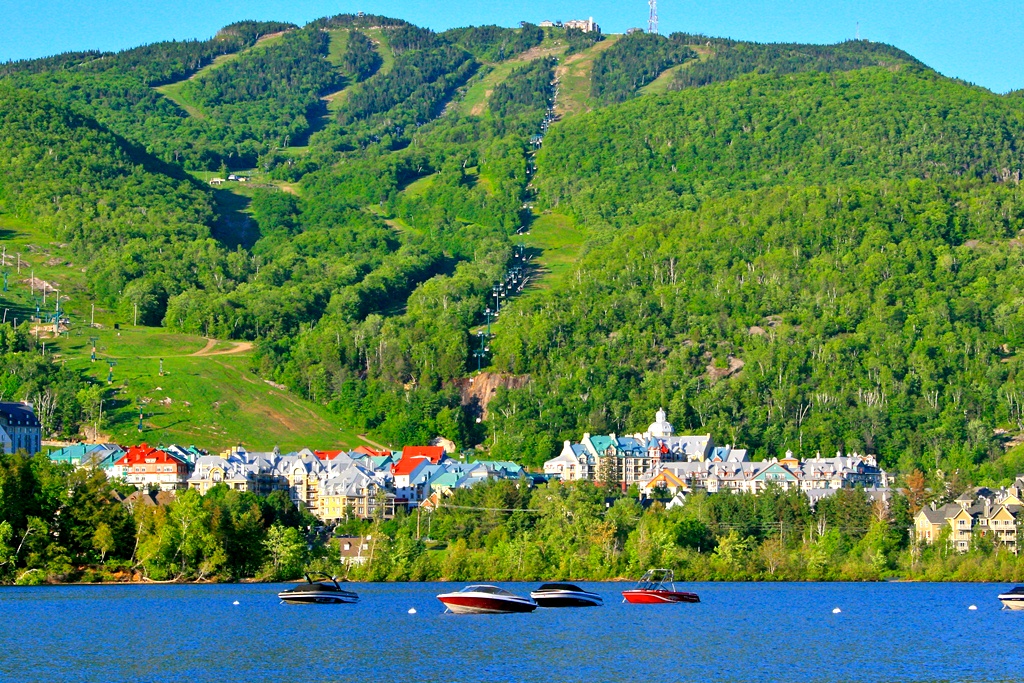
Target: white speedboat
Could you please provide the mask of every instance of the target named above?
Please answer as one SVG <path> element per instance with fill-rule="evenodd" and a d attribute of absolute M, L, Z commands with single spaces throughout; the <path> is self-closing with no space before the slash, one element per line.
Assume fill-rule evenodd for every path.
<path fill-rule="evenodd" d="M 573 584 L 565 583 L 546 583 L 531 593 L 530 597 L 541 607 L 574 607 L 603 606 L 603 600 L 600 595 L 585 590 Z"/>
<path fill-rule="evenodd" d="M 496 586 L 490 585 L 470 585 L 458 591 L 436 595 L 437 599 L 445 605 L 447 611 L 457 614 L 491 614 L 533 612 L 538 606 L 534 599 L 522 597 Z"/>
<path fill-rule="evenodd" d="M 358 596 L 355 592 L 342 589 L 335 577 L 325 577 L 329 581 L 313 581 L 307 573 L 306 583 L 287 590 L 282 591 L 277 595 L 284 604 L 337 604 L 354 603 L 358 601 Z"/>
<path fill-rule="evenodd" d="M 998 598 L 1003 605 L 1004 609 L 1019 611 L 1024 610 L 1024 586 L 1018 586 L 1005 593 L 1000 594 Z"/>

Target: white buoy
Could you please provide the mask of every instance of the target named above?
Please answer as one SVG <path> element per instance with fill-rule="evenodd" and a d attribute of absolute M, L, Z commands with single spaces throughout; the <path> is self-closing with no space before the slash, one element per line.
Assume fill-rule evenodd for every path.
<path fill-rule="evenodd" d="M 418 611 L 414 608 L 411 608 L 408 610 L 408 614 L 416 614 L 417 612 Z"/>
<path fill-rule="evenodd" d="M 241 604 L 237 600 L 233 602 L 233 605 L 237 605 Z"/>
<path fill-rule="evenodd" d="M 972 604 L 967 608 L 971 611 L 975 611 L 978 609 L 977 606 Z"/>
<path fill-rule="evenodd" d="M 841 613 L 841 609 L 837 607 L 832 610 L 833 615 L 834 614 L 839 614 Z"/>

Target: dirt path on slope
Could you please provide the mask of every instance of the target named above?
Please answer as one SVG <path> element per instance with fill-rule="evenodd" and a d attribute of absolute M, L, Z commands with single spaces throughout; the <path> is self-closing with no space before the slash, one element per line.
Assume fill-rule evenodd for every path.
<path fill-rule="evenodd" d="M 220 350 L 213 350 L 218 342 L 216 339 L 207 339 L 207 344 L 202 349 L 188 355 L 192 357 L 217 356 L 222 355 L 232 355 L 246 352 L 252 349 L 253 345 L 251 342 L 236 342 L 232 348 Z"/>

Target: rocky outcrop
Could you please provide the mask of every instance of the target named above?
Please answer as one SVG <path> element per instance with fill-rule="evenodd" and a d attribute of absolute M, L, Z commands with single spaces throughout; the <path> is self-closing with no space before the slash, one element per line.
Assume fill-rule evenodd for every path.
<path fill-rule="evenodd" d="M 469 412 L 483 419 L 488 418 L 487 406 L 496 393 L 498 388 L 515 389 L 523 388 L 529 381 L 529 375 L 516 375 L 482 372 L 474 377 L 460 379 L 457 384 L 461 392 L 462 404 L 468 408 Z"/>

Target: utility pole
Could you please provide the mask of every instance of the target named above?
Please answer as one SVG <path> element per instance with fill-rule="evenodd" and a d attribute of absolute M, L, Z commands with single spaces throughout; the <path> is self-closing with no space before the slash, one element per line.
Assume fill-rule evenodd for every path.
<path fill-rule="evenodd" d="M 94 327 L 95 325 L 94 319 L 95 309 L 95 305 L 93 302 L 91 305 L 91 312 L 90 327 Z"/>
<path fill-rule="evenodd" d="M 138 315 L 137 304 L 133 304 L 134 310 L 134 321 L 133 325 L 137 327 L 137 319 Z"/>

